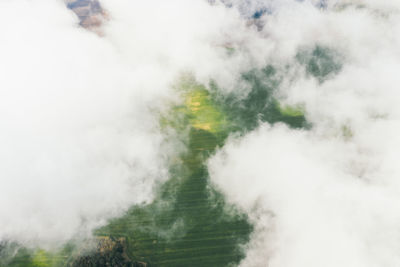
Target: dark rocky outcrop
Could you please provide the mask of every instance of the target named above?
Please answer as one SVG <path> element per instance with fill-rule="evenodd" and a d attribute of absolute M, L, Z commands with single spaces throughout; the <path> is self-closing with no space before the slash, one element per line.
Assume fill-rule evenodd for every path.
<path fill-rule="evenodd" d="M 91 29 L 95 29 L 101 26 L 103 22 L 105 17 L 105 13 L 102 8 L 98 0 L 65 0 L 68 8 L 72 9 L 76 13 L 80 20 L 80 25 L 85 28 Z"/>
<path fill-rule="evenodd" d="M 68 266 L 73 267 L 101 267 L 105 266 L 114 267 L 147 267 L 147 263 L 133 261 L 127 256 L 126 249 L 126 239 L 124 238 L 113 239 L 109 237 L 100 237 L 96 250 L 86 255 L 79 256 Z"/>

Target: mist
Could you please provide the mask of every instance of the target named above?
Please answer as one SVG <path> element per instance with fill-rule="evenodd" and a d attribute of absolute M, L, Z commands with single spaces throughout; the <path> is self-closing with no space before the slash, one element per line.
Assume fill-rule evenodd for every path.
<path fill-rule="evenodd" d="M 237 105 L 242 110 L 255 110 L 256 103 L 245 102 L 252 94 L 251 80 L 245 74 L 273 70 L 271 75 L 257 76 L 257 83 L 271 95 L 261 108 L 264 112 L 269 104 L 280 112 L 304 118 L 305 123 L 295 125 L 256 110 L 251 117 L 239 116 L 237 120 L 251 121 L 251 126 L 232 131 L 226 141 L 222 141 L 207 163 L 211 186 L 221 192 L 227 202 L 246 214 L 254 229 L 249 242 L 241 247 L 245 256 L 239 266 L 361 266 L 400 266 L 400 189 L 397 147 L 400 143 L 399 75 L 400 57 L 400 5 L 396 0 L 379 1 L 338 0 L 334 1 L 254 0 L 211 1 L 157 0 L 151 1 L 105 0 L 99 1 L 104 12 L 92 23 L 96 28 L 85 29 L 81 14 L 76 15 L 63 1 L 41 0 L 0 1 L 0 156 L 0 241 L 16 242 L 28 247 L 56 248 L 71 240 L 91 238 L 94 230 L 123 215 L 133 206 L 152 203 L 159 185 L 170 179 L 169 165 L 171 158 L 185 148 L 170 141 L 171 133 L 160 127 L 160 118 L 167 114 L 172 104 L 184 103 L 174 86 L 186 75 L 203 85 L 217 103 Z M 226 109 L 218 118 L 228 118 L 224 125 L 232 122 Z"/>
<path fill-rule="evenodd" d="M 257 129 L 242 136 L 232 136 L 225 146 L 208 162 L 212 180 L 225 194 L 231 203 L 235 203 L 248 213 L 256 229 L 250 242 L 246 247 L 247 255 L 239 266 L 396 266 L 400 265 L 399 248 L 399 180 L 400 170 L 397 163 L 399 137 L 398 79 L 397 71 L 400 61 L 399 52 L 399 4 L 395 1 L 327 1 L 324 9 L 309 1 L 288 3 L 263 16 L 264 26 L 261 32 L 276 49 L 270 54 L 271 64 L 281 66 L 283 81 L 276 94 L 284 103 L 301 107 L 311 127 L 302 129 L 294 129 L 282 124 L 261 123 Z M 315 59 L 303 60 L 303 56 Z M 315 51 L 302 53 L 308 49 Z"/>
<path fill-rule="evenodd" d="M 213 6 L 204 1 L 187 2 L 183 1 L 100 1 L 105 15 L 93 31 L 87 30 L 74 12 L 68 9 L 63 1 L 40 0 L 2 1 L 0 5 L 0 59 L 0 105 L 1 109 L 0 160 L 1 187 L 0 192 L 0 240 L 20 243 L 25 246 L 52 248 L 57 247 L 72 239 L 90 238 L 94 229 L 106 224 L 108 220 L 122 215 L 130 206 L 150 203 L 154 197 L 154 188 L 168 179 L 168 158 L 172 149 L 165 141 L 165 133 L 159 128 L 160 115 L 169 108 L 167 103 L 179 101 L 172 86 L 183 73 L 194 73 L 198 80 L 208 82 L 212 77 L 227 89 L 237 81 L 230 79 L 251 63 L 241 54 L 228 58 L 224 47 L 226 43 L 256 36 L 253 30 L 246 34 L 247 26 L 235 9 L 229 10 L 222 5 Z M 239 30 L 235 36 L 229 36 L 233 29 Z"/>
<path fill-rule="evenodd" d="M 105 223 L 106 219 L 119 214 L 132 204 L 151 200 L 153 182 L 166 178 L 162 157 L 158 151 L 162 138 L 156 129 L 157 121 L 149 114 L 146 96 L 158 94 L 154 92 L 139 91 L 129 69 L 123 62 L 115 49 L 108 42 L 77 26 L 78 21 L 74 14 L 65 8 L 62 2 L 50 1 L 7 1 L 1 3 L 1 77 L 1 162 L 1 224 L 0 239 L 32 244 L 59 244 L 77 235 L 84 237 L 90 236 L 93 228 Z"/>

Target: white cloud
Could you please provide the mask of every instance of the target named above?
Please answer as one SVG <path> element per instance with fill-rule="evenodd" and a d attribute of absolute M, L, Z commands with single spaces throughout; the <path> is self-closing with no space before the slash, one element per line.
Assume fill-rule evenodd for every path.
<path fill-rule="evenodd" d="M 11 240 L 33 245 L 48 246 L 61 243 L 75 236 L 90 236 L 91 231 L 112 217 L 117 216 L 133 204 L 151 200 L 154 182 L 166 179 L 166 168 L 163 160 L 169 152 L 161 145 L 163 138 L 158 128 L 158 112 L 165 110 L 166 99 L 175 98 L 170 86 L 182 72 L 192 72 L 200 81 L 207 82 L 212 78 L 229 90 L 240 72 L 256 62 L 256 58 L 244 56 L 261 50 L 254 28 L 248 28 L 235 9 L 227 9 L 221 5 L 212 6 L 202 0 L 189 2 L 179 0 L 167 1 L 100 1 L 109 18 L 103 25 L 101 37 L 78 26 L 78 18 L 62 1 L 40 0 L 0 1 L 0 95 L 0 178 L 0 240 Z M 226 46 L 235 46 L 239 51 L 232 56 L 227 55 Z M 263 57 L 257 64 L 263 65 Z"/>
<path fill-rule="evenodd" d="M 167 178 L 163 158 L 168 152 L 162 146 L 162 135 L 157 129 L 158 117 L 149 110 L 163 109 L 164 99 L 175 97 L 169 88 L 181 72 L 192 72 L 199 81 L 206 83 L 213 77 L 223 89 L 233 91 L 242 71 L 271 64 L 283 70 L 289 65 L 296 70 L 288 72 L 282 87 L 277 93 L 283 102 L 302 105 L 313 128 L 307 131 L 289 129 L 281 125 L 264 125 L 241 139 L 232 139 L 209 163 L 211 178 L 231 201 L 248 213 L 256 228 L 241 266 L 398 266 L 400 262 L 399 250 L 400 190 L 397 147 L 400 143 L 398 96 L 399 37 L 400 27 L 399 4 L 395 1 L 328 1 L 326 10 L 316 8 L 316 1 L 254 1 L 249 7 L 251 12 L 266 3 L 274 10 L 262 18 L 265 27 L 260 30 L 248 25 L 235 9 L 228 9 L 218 3 L 212 6 L 205 1 L 151 1 L 103 0 L 102 4 L 108 13 L 109 21 L 105 23 L 102 38 L 77 26 L 78 20 L 62 3 L 48 0 L 23 1 L 0 1 L 0 149 L 0 240 L 9 239 L 29 244 L 54 245 L 81 234 L 88 236 L 92 230 L 113 216 L 117 216 L 133 204 L 151 200 L 153 182 Z M 306 75 L 294 58 L 300 49 L 313 47 L 317 44 L 335 51 L 343 64 L 340 72 L 323 82 Z M 234 53 L 228 56 L 227 47 L 234 48 Z"/>
<path fill-rule="evenodd" d="M 400 64 L 399 43 L 400 18 L 397 0 L 380 3 L 373 1 L 364 2 L 362 7 L 356 5 L 343 8 L 344 3 L 360 4 L 355 1 L 331 1 L 328 10 L 320 10 L 307 3 L 296 3 L 264 18 L 266 23 L 262 32 L 277 50 L 269 56 L 275 65 L 296 64 L 293 59 L 300 48 L 320 45 L 332 49 L 342 56 L 343 66 L 338 74 L 321 83 L 299 71 L 287 74 L 285 85 L 278 93 L 286 103 L 304 105 L 307 119 L 312 125 L 312 130 L 293 130 L 280 125 L 270 126 L 266 124 L 241 139 L 231 139 L 227 144 L 209 163 L 211 179 L 226 195 L 231 202 L 237 204 L 248 213 L 256 228 L 241 266 L 361 266 L 398 266 L 400 262 L 399 250 L 400 218 L 400 170 L 397 160 L 400 156 L 397 148 L 400 141 L 400 127 L 398 102 L 400 81 L 397 71 Z"/>
<path fill-rule="evenodd" d="M 61 2 L 49 1 L 2 1 L 0 9 L 1 16 L 0 67 L 0 129 L 0 177 L 2 185 L 0 189 L 0 239 L 8 239 L 31 244 L 57 244 L 77 235 L 88 236 L 93 228 L 105 223 L 106 219 L 119 214 L 133 204 L 151 200 L 154 181 L 164 179 L 166 175 L 160 148 L 162 137 L 157 131 L 157 117 L 149 111 L 152 98 L 165 94 L 166 86 L 150 91 L 157 83 L 150 81 L 143 85 L 136 78 L 138 71 L 130 69 L 116 50 L 108 41 L 78 27 L 76 18 Z"/>

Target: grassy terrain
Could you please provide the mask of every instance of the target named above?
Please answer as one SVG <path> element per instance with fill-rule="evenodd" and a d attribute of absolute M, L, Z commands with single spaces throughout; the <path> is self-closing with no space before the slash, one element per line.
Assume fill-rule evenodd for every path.
<path fill-rule="evenodd" d="M 180 131 L 185 131 L 187 135 L 187 150 L 178 156 L 175 166 L 171 167 L 171 179 L 160 188 L 158 197 L 154 203 L 145 207 L 134 207 L 124 217 L 113 221 L 106 227 L 95 232 L 100 235 L 124 236 L 129 239 L 129 256 L 134 259 L 146 262 L 151 266 L 225 266 L 237 262 L 244 256 L 238 245 L 247 243 L 252 228 L 243 214 L 225 204 L 222 196 L 209 185 L 207 169 L 204 165 L 206 159 L 224 140 L 227 135 L 228 123 L 227 119 L 214 103 L 205 88 L 191 81 L 184 81 L 181 85 L 184 99 L 184 105 L 174 108 L 170 117 L 174 120 L 178 117 L 177 111 L 182 116 L 180 122 Z M 164 122 L 167 125 L 175 125 L 166 118 Z"/>
<path fill-rule="evenodd" d="M 262 70 L 249 72 L 242 76 L 250 88 L 249 94 L 241 98 L 231 94 L 219 95 L 215 83 L 208 91 L 204 86 L 197 84 L 192 77 L 184 77 L 176 87 L 182 97 L 182 104 L 172 107 L 169 114 L 164 114 L 161 120 L 161 125 L 165 130 L 172 129 L 176 132 L 175 136 L 187 149 L 179 152 L 171 159 L 170 170 L 171 178 L 157 189 L 157 196 L 154 202 L 148 205 L 133 206 L 123 217 L 112 220 L 108 225 L 94 232 L 99 237 L 110 237 L 114 240 L 124 238 L 124 256 L 133 261 L 147 262 L 147 266 L 191 266 L 234 266 L 245 256 L 242 246 L 248 242 L 252 227 L 245 215 L 232 206 L 225 203 L 223 197 L 209 182 L 209 177 L 205 163 L 208 158 L 217 148 L 222 146 L 230 133 L 246 133 L 264 121 L 271 123 L 282 122 L 292 127 L 303 127 L 307 125 L 301 108 L 281 106 L 273 96 L 273 91 L 279 84 L 279 80 L 275 79 L 275 71 L 271 66 Z M 20 249 L 8 266 L 33 266 L 37 267 L 58 266 L 72 266 L 76 251 L 73 245 L 68 245 L 56 253 L 50 253 L 43 250 L 30 251 L 26 249 Z"/>
<path fill-rule="evenodd" d="M 273 70 L 267 68 L 261 72 L 262 78 L 251 72 L 245 77 L 253 88 L 246 98 L 239 99 L 217 97 L 190 78 L 183 79 L 178 86 L 184 98 L 184 104 L 173 109 L 170 115 L 163 119 L 164 127 L 173 126 L 181 135 L 187 134 L 187 151 L 178 156 L 175 166 L 171 166 L 171 179 L 161 187 L 158 198 L 149 206 L 132 208 L 127 215 L 112 222 L 106 227 L 97 231 L 98 235 L 124 236 L 129 239 L 129 257 L 146 262 L 151 266 L 225 266 L 237 264 L 244 255 L 239 246 L 248 242 L 252 228 L 245 216 L 224 202 L 223 196 L 210 185 L 205 162 L 218 146 L 222 146 L 230 132 L 250 130 L 258 125 L 260 121 L 284 122 L 293 127 L 302 127 L 306 122 L 300 109 L 289 107 L 282 107 L 273 99 L 272 91 L 275 84 L 269 76 L 273 76 Z M 269 81 L 268 87 L 261 79 Z"/>

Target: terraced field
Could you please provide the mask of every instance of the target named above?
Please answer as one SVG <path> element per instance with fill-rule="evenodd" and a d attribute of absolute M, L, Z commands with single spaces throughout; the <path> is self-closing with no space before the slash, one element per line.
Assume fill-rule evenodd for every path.
<path fill-rule="evenodd" d="M 151 266 L 227 266 L 237 264 L 244 255 L 242 247 L 248 241 L 252 228 L 245 215 L 225 203 L 223 197 L 210 183 L 205 163 L 207 159 L 217 147 L 221 146 L 230 132 L 244 132 L 253 128 L 263 119 L 272 122 L 285 122 L 292 127 L 304 127 L 305 121 L 302 112 L 294 108 L 282 108 L 273 100 L 271 92 L 276 84 L 272 82 L 269 86 L 260 83 L 258 74 L 250 73 L 247 77 L 252 89 L 248 97 L 240 102 L 231 102 L 230 98 L 222 99 L 210 92 L 190 78 L 182 80 L 178 87 L 183 93 L 184 105 L 173 108 L 172 112 L 162 123 L 167 127 L 172 126 L 187 143 L 188 150 L 178 156 L 171 168 L 171 179 L 161 187 L 156 201 L 147 207 L 133 207 L 127 215 L 110 223 L 107 227 L 99 230 L 96 234 L 118 237 L 122 236 L 129 239 L 129 258 L 146 262 Z M 272 81 L 268 76 L 272 76 L 274 70 L 267 68 L 260 74 L 264 80 Z M 257 115 L 264 114 L 263 118 Z"/>
<path fill-rule="evenodd" d="M 135 207 L 125 216 L 112 222 L 106 227 L 96 232 L 100 235 L 123 236 L 129 239 L 129 256 L 133 259 L 147 262 L 149 266 L 226 266 L 232 263 L 237 263 L 243 256 L 240 246 L 248 241 L 252 227 L 247 221 L 245 215 L 230 207 L 225 204 L 223 198 L 209 183 L 207 170 L 204 164 L 207 158 L 224 139 L 229 125 L 224 115 L 214 104 L 208 92 L 200 86 L 193 83 L 192 85 L 185 84 L 185 105 L 175 108 L 171 117 L 177 118 L 180 113 L 182 119 L 179 123 L 187 125 L 181 129 L 187 133 L 188 150 L 177 157 L 176 162 L 171 168 L 171 179 L 160 188 L 159 196 L 154 203 L 146 207 Z"/>
<path fill-rule="evenodd" d="M 272 93 L 280 81 L 274 80 L 274 69 L 268 67 L 262 70 L 248 73 L 243 76 L 250 86 L 250 91 L 246 98 L 238 98 L 233 95 L 219 95 L 217 87 L 211 83 L 211 91 L 199 84 L 190 76 L 182 79 L 176 87 L 182 97 L 181 105 L 173 106 L 168 114 L 162 114 L 161 125 L 167 133 L 172 129 L 175 133 L 171 138 L 182 143 L 186 149 L 177 152 L 170 158 L 170 179 L 158 187 L 155 201 L 148 205 L 133 206 L 123 217 L 114 219 L 106 226 L 94 232 L 101 242 L 98 250 L 93 254 L 84 256 L 72 243 L 55 253 L 42 250 L 31 251 L 26 249 L 20 249 L 8 266 L 95 266 L 115 263 L 109 266 L 172 266 L 176 267 L 217 266 L 235 266 L 244 256 L 244 246 L 249 240 L 252 228 L 245 214 L 225 202 L 223 196 L 211 185 L 205 164 L 208 158 L 217 148 L 222 146 L 230 133 L 243 134 L 253 129 L 263 120 L 271 123 L 282 122 L 291 127 L 308 127 L 300 108 L 281 106 L 273 97 Z"/>

